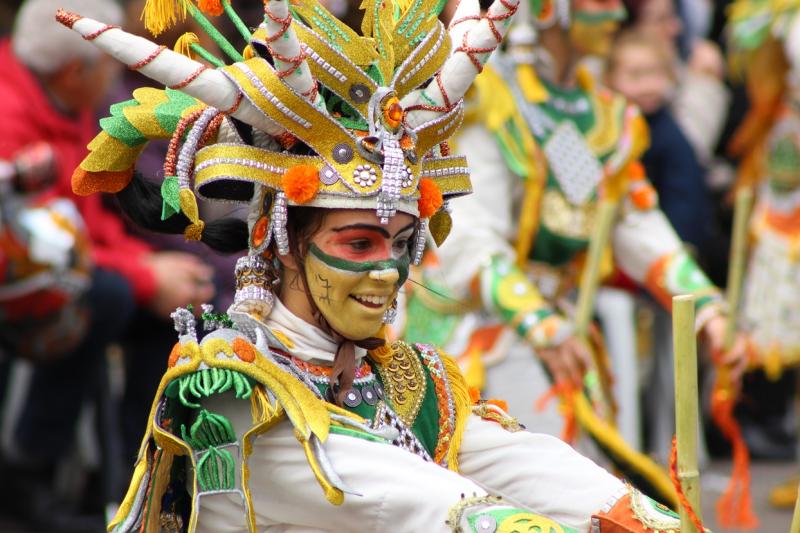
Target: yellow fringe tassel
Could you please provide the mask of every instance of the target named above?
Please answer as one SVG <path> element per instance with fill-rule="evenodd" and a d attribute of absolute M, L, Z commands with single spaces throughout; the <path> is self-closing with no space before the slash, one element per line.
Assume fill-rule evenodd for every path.
<path fill-rule="evenodd" d="M 467 420 L 471 413 L 471 401 L 468 388 L 465 380 L 460 370 L 456 361 L 452 358 L 440 352 L 440 356 L 444 366 L 453 396 L 455 415 L 455 425 L 454 430 L 446 456 L 448 469 L 458 472 L 459 468 L 458 461 L 458 454 L 465 429 Z"/>
<path fill-rule="evenodd" d="M 195 59 L 196 54 L 191 50 L 191 45 L 199 43 L 199 38 L 194 32 L 186 32 L 179 37 L 173 48 L 174 51 L 192 59 Z"/>
<path fill-rule="evenodd" d="M 254 387 L 250 398 L 251 402 L 251 413 L 253 424 L 258 424 L 270 420 L 278 414 L 277 408 L 271 404 L 263 386 L 259 384 Z"/>
<path fill-rule="evenodd" d="M 146 0 L 145 6 L 141 16 L 146 29 L 156 36 L 174 26 L 177 22 L 185 20 L 187 11 L 187 6 L 188 0 Z"/>

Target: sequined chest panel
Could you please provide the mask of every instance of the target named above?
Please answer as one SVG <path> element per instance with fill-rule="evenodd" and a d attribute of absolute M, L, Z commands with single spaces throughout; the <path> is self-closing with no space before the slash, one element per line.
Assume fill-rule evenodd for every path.
<path fill-rule="evenodd" d="M 352 389 L 344 396 L 343 407 L 368 421 L 371 428 L 378 429 L 388 426 L 395 429 L 397 436 L 391 443 L 427 459 L 442 462 L 453 426 L 452 409 L 445 373 L 438 355 L 432 348 L 418 349 L 404 343 L 394 343 L 392 347 L 392 358 L 381 365 L 366 358 L 357 369 Z M 330 367 L 314 365 L 283 354 L 274 354 L 285 364 L 294 366 L 309 387 L 324 400 L 332 402 L 331 388 L 329 383 Z"/>

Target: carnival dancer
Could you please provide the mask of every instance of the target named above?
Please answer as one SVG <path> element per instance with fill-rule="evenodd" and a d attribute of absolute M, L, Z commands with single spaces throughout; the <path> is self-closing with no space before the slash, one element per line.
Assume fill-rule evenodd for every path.
<path fill-rule="evenodd" d="M 243 54 L 217 35 L 203 13 L 191 3 L 162 3 L 144 13 L 150 28 L 158 30 L 185 8 L 215 36 L 234 62 L 226 67 L 189 37 L 181 42 L 189 52 L 221 64 L 214 69 L 97 21 L 59 11 L 59 20 L 119 59 L 172 88 L 135 91 L 133 100 L 116 106 L 74 177 L 75 190 L 116 192 L 131 217 L 149 228 L 180 233 L 218 248 L 249 250 L 237 265 L 237 298 L 226 315 L 203 309 L 207 334 L 200 340 L 191 311 L 177 310 L 174 316 L 179 336 L 154 403 L 131 487 L 111 528 L 115 531 L 502 531 L 518 525 L 552 531 L 642 531 L 678 529 L 674 516 L 552 437 L 525 432 L 499 406 L 473 401 L 455 363 L 430 345 L 385 344 L 382 322 L 390 320 L 398 290 L 423 252 L 426 226 L 441 224 L 447 200 L 471 191 L 465 157 L 448 155 L 442 145 L 462 121 L 462 96 L 501 38 L 518 4 L 499 0 L 481 17 L 477 1 L 463 0 L 465 17 L 447 33 L 439 21 L 436 2 L 366 2 L 362 36 L 342 24 L 314 0 L 291 5 L 283 0 L 265 1 L 265 20 L 252 34 L 227 2 L 201 4 L 208 13 L 227 13 L 248 43 Z M 137 155 L 149 138 L 172 137 L 160 191 L 132 173 Z M 205 222 L 198 217 L 195 192 L 208 198 L 250 203 L 249 219 Z"/>
<path fill-rule="evenodd" d="M 452 206 L 453 233 L 438 253 L 439 266 L 425 277 L 445 287 L 445 299 L 414 289 L 409 310 L 426 307 L 452 313 L 436 322 L 450 327 L 438 332 L 438 339 L 463 342 L 455 352 L 471 359 L 477 348 L 494 354 L 490 341 L 504 338 L 496 329 L 483 328 L 480 315 L 467 313 L 472 309 L 488 311 L 498 321 L 530 344 L 559 387 L 581 388 L 585 369 L 594 365 L 587 347 L 575 332 L 573 321 L 558 303 L 579 284 L 591 238 L 601 224 L 602 205 L 610 206 L 610 242 L 602 248 L 601 274 L 610 274 L 614 266 L 645 287 L 668 309 L 672 294 L 696 294 L 697 330 L 705 334 L 713 350 L 722 351 L 726 322 L 723 297 L 687 253 L 658 206 L 656 195 L 638 160 L 647 145 L 647 128 L 640 113 L 622 97 L 602 88 L 579 63 L 586 54 L 605 55 L 623 11 L 619 2 L 596 2 L 592 0 L 553 0 L 534 4 L 531 12 L 540 14 L 516 32 L 517 40 L 476 79 L 475 109 L 455 141 L 455 150 L 469 154 L 475 194 Z M 533 404 L 544 391 L 519 384 L 534 373 L 535 358 L 510 358 L 488 370 L 487 395 L 506 397 L 515 413 L 531 413 Z M 737 376 L 745 362 L 743 340 L 724 358 Z M 417 320 L 415 332 L 406 328 L 406 336 L 424 339 L 430 332 Z"/>
<path fill-rule="evenodd" d="M 746 258 L 747 266 L 743 288 L 743 300 L 739 315 L 740 325 L 751 334 L 751 369 L 762 369 L 769 379 L 778 379 L 785 370 L 796 367 L 800 361 L 800 307 L 794 295 L 800 281 L 800 264 L 797 259 L 798 241 L 800 237 L 800 175 L 797 170 L 800 159 L 800 115 L 797 108 L 798 74 L 800 67 L 798 40 L 800 36 L 800 3 L 736 1 L 731 7 L 729 25 L 733 64 L 741 69 L 752 107 L 731 141 L 731 151 L 742 158 L 737 194 L 755 195 L 755 205 L 740 204 L 749 212 L 749 247 Z M 771 491 L 770 500 L 776 506 L 791 508 L 797 499 L 797 477 Z"/>

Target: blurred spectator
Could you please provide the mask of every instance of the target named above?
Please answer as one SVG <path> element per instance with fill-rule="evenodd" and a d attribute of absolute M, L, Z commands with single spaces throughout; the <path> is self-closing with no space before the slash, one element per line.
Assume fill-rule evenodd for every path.
<path fill-rule="evenodd" d="M 708 240 L 711 217 L 710 198 L 704 180 L 704 173 L 687 139 L 673 117 L 669 104 L 669 96 L 675 84 L 674 62 L 671 51 L 663 45 L 662 40 L 650 34 L 627 30 L 618 37 L 608 58 L 606 80 L 609 87 L 621 93 L 641 108 L 650 129 L 651 144 L 642 159 L 648 177 L 658 192 L 660 205 L 682 240 L 691 243 L 698 250 L 703 251 Z"/>
<path fill-rule="evenodd" d="M 137 452 L 152 400 L 164 370 L 167 356 L 176 340 L 173 322 L 168 315 L 177 306 L 173 304 L 171 308 L 159 314 L 146 306 L 137 310 L 129 327 L 122 338 L 122 346 L 125 353 L 125 371 L 127 382 L 137 384 L 127 390 L 122 403 L 122 415 L 125 458 L 131 466 Z M 233 302 L 234 282 L 233 273 L 236 257 L 222 256 L 195 242 L 187 242 L 183 235 L 169 235 L 147 232 L 131 224 L 127 226 L 128 230 L 163 255 L 174 254 L 194 258 L 205 266 L 214 287 L 214 293 L 209 294 L 203 302 L 192 300 L 198 308 L 198 303 L 213 303 L 218 310 L 223 311 Z M 217 46 L 190 16 L 156 37 L 148 34 L 141 17 L 146 0 L 132 0 L 127 3 L 124 29 L 135 34 L 146 36 L 157 43 L 171 48 L 181 35 L 187 32 L 194 32 L 204 48 L 219 57 L 223 57 Z M 110 105 L 130 99 L 134 90 L 146 86 L 164 88 L 134 70 L 126 69 L 119 76 L 105 100 L 103 111 L 104 116 Z M 163 165 L 169 143 L 165 140 L 154 140 L 149 143 L 137 160 L 136 170 L 148 179 L 161 183 L 163 179 Z M 224 207 L 200 201 L 199 206 L 204 220 L 217 219 Z M 241 42 L 241 35 L 232 32 L 232 38 L 237 38 Z M 261 4 L 259 13 L 264 12 Z"/>
<path fill-rule="evenodd" d="M 641 159 L 648 177 L 658 192 L 660 206 L 682 240 L 691 244 L 703 259 L 712 234 L 712 206 L 704 178 L 704 172 L 690 144 L 673 117 L 669 98 L 676 81 L 675 70 L 674 49 L 664 45 L 663 37 L 653 32 L 647 34 L 631 29 L 623 31 L 617 38 L 608 57 L 605 79 L 608 86 L 621 93 L 641 109 L 650 128 L 650 146 Z M 666 459 L 668 451 L 661 443 L 667 443 L 674 431 L 672 410 L 661 405 L 669 406 L 673 388 L 671 321 L 669 313 L 657 306 L 648 303 L 653 312 L 654 368 L 647 387 L 648 393 L 645 398 L 646 417 L 649 433 L 657 455 L 662 460 Z"/>
<path fill-rule="evenodd" d="M 37 497 L 48 484 L 53 467 L 70 448 L 79 411 L 97 380 L 106 346 L 119 336 L 135 306 L 145 307 L 165 319 L 176 306 L 204 302 L 214 295 L 210 269 L 193 256 L 177 252 L 153 252 L 146 243 L 127 234 L 122 220 L 104 205 L 99 196 L 77 197 L 71 193 L 70 176 L 84 156 L 87 144 L 96 132 L 96 111 L 120 69 L 118 64 L 56 22 L 53 15 L 60 7 L 112 24 L 122 24 L 122 12 L 113 0 L 31 0 L 24 3 L 17 16 L 10 40 L 0 40 L 0 64 L 4 70 L 0 82 L 0 159 L 10 160 L 33 143 L 48 143 L 55 156 L 55 185 L 43 199 L 56 196 L 71 199 L 86 224 L 94 265 L 88 297 L 91 320 L 89 331 L 76 349 L 50 364 L 37 366 L 13 435 L 16 453 L 15 476 L 23 483 L 13 488 L 13 498 L 2 498 L 3 503 L 40 521 L 49 520 L 45 530 L 56 531 L 67 527 L 46 497 Z"/>
<path fill-rule="evenodd" d="M 684 26 L 677 12 L 673 0 L 624 0 L 629 16 L 629 25 L 641 33 L 657 37 L 676 59 L 677 79 L 674 89 L 674 96 L 670 98 L 675 119 L 691 144 L 700 163 L 706 167 L 710 165 L 726 120 L 730 95 L 723 81 L 724 73 L 724 61 L 718 46 L 714 42 L 695 37 L 685 46 L 688 51 L 685 62 L 679 53 L 679 40 L 684 31 Z"/>

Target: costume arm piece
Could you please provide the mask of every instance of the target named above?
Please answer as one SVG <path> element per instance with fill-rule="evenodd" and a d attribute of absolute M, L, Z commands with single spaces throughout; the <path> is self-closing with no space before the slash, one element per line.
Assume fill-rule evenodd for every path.
<path fill-rule="evenodd" d="M 569 335 L 568 323 L 550 309 L 535 287 L 514 264 L 516 254 L 512 244 L 516 229 L 514 223 L 515 199 L 522 180 L 510 171 L 495 139 L 489 131 L 480 125 L 474 125 L 463 129 L 456 140 L 455 151 L 469 157 L 474 194 L 459 199 L 452 207 L 453 227 L 447 241 L 439 250 L 443 277 L 458 298 L 468 300 L 479 297 L 484 308 L 493 311 L 506 323 L 514 327 L 520 335 L 531 340 L 538 346 L 552 345 Z M 480 147 L 480 150 L 467 151 L 471 147 Z"/>
<path fill-rule="evenodd" d="M 504 526 L 512 524 L 531 526 L 539 525 L 542 531 L 610 533 L 634 533 L 680 531 L 679 517 L 666 508 L 619 480 L 560 440 L 547 435 L 518 431 L 513 419 L 496 406 L 483 403 L 473 408 L 475 415 L 469 419 L 460 450 L 459 460 L 461 472 L 494 494 L 502 497 L 501 503 L 485 497 L 463 500 L 452 512 L 462 512 L 461 523 L 469 524 L 460 531 L 505 531 Z M 525 509 L 534 509 L 545 516 L 534 515 Z"/>
<path fill-rule="evenodd" d="M 691 293 L 697 297 L 696 304 L 697 315 L 696 328 L 701 329 L 710 318 L 724 310 L 722 295 L 687 252 L 664 214 L 653 202 L 649 203 L 639 201 L 636 206 L 633 194 L 624 200 L 623 214 L 613 230 L 612 245 L 616 260 L 623 270 L 637 282 L 643 284 L 666 309 L 670 309 L 672 296 Z"/>
<path fill-rule="evenodd" d="M 490 493 L 502 496 L 506 504 L 534 510 L 578 531 L 588 531 L 592 515 L 598 512 L 626 487 L 622 482 L 560 440 L 549 435 L 524 431 L 514 431 L 513 419 L 493 405 L 479 404 L 468 421 L 459 453 L 460 472 L 487 489 Z"/>
<path fill-rule="evenodd" d="M 680 531 L 680 520 L 679 516 L 666 507 L 651 499 L 637 490 L 631 488 L 623 493 L 614 501 L 605 506 L 603 510 L 592 517 L 592 532 L 608 533 L 666 533 Z"/>
<path fill-rule="evenodd" d="M 518 267 L 502 256 L 496 256 L 489 259 L 481 271 L 480 282 L 481 297 L 485 307 L 490 309 L 521 336 L 531 342 L 534 347 L 541 348 L 556 346 L 572 334 L 573 328 L 570 323 L 549 307 L 537 289 L 519 269 Z"/>

